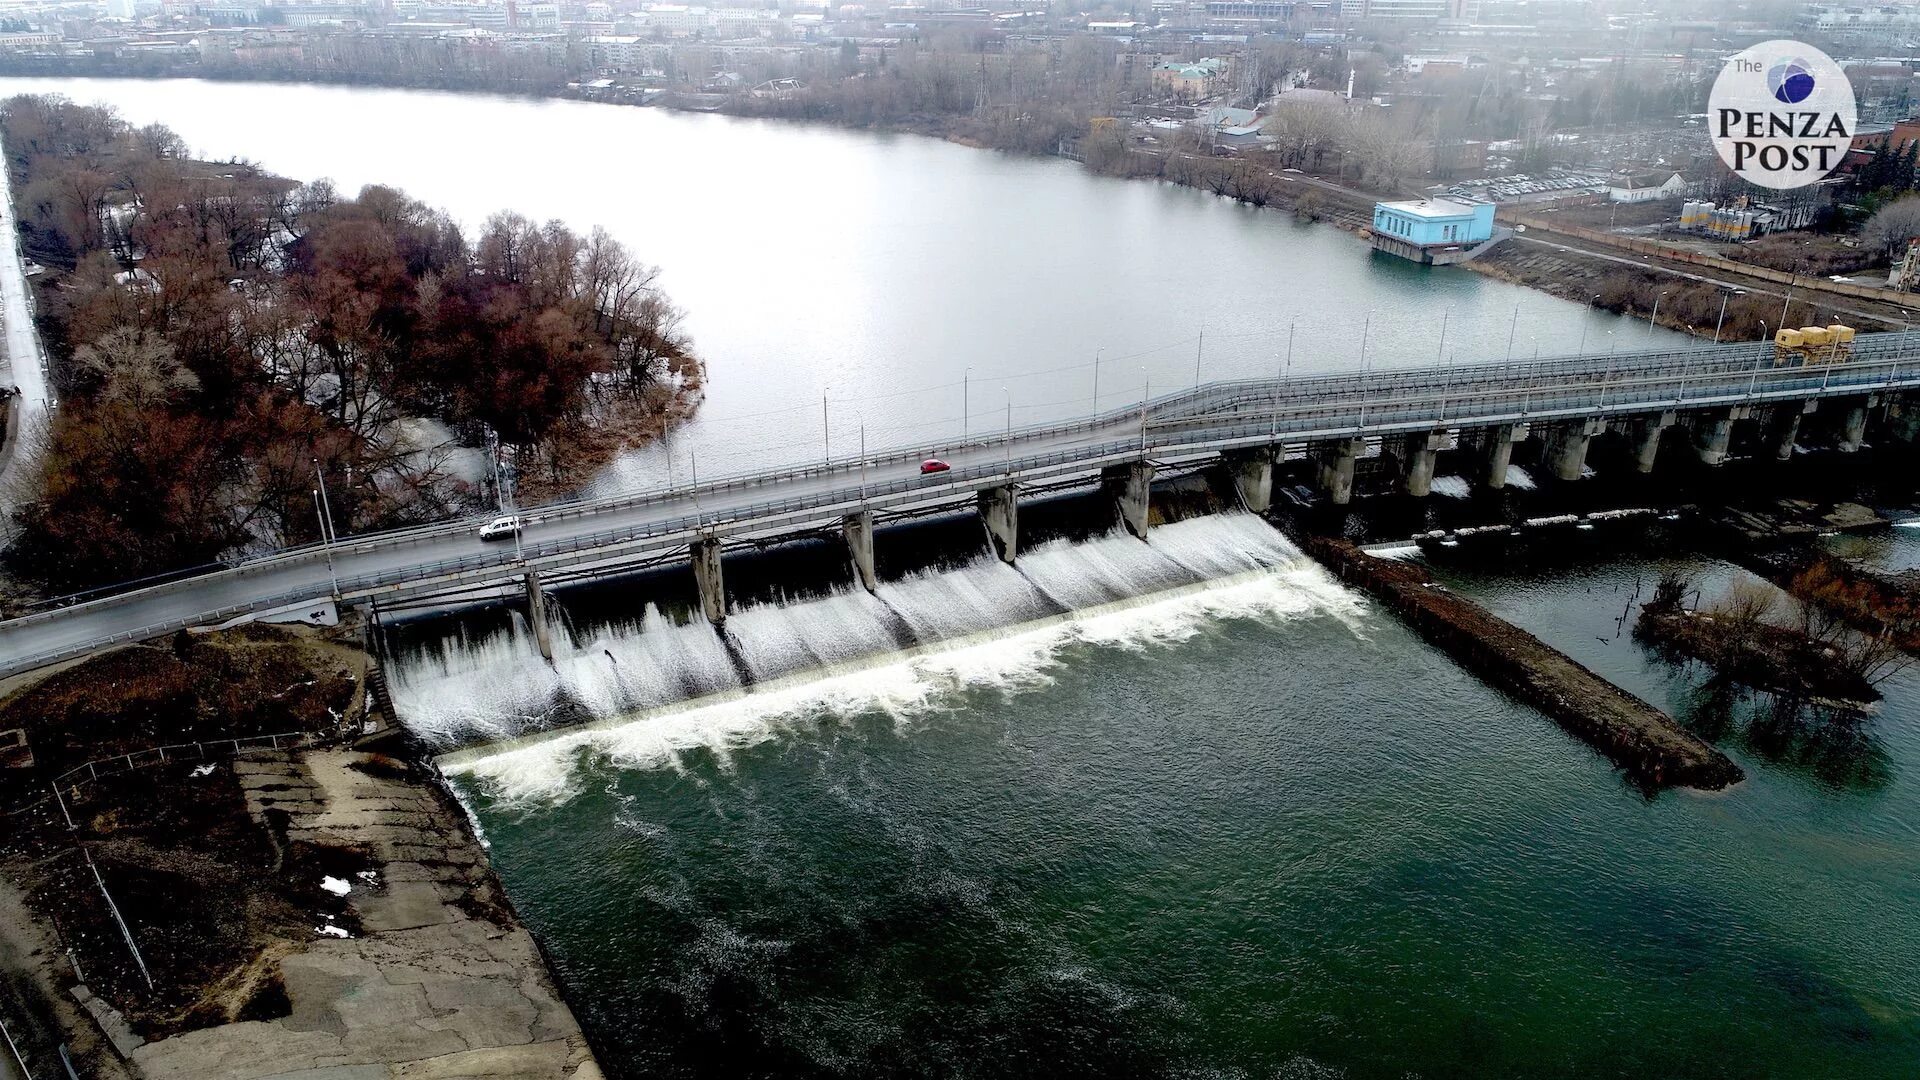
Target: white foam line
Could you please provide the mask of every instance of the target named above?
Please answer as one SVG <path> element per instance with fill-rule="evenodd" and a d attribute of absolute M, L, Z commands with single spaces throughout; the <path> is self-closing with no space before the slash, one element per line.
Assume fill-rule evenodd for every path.
<path fill-rule="evenodd" d="M 840 663 L 571 728 L 531 733 L 506 742 L 448 752 L 436 759 L 444 773 L 476 779 L 489 796 L 508 806 L 563 802 L 572 796 L 583 753 L 592 750 L 619 767 L 652 768 L 671 766 L 683 752 L 704 748 L 722 756 L 773 737 L 801 719 L 817 721 L 818 715 L 881 707 L 903 722 L 968 688 L 988 687 L 1014 692 L 1045 684 L 1060 649 L 1076 640 L 1105 647 L 1137 649 L 1190 639 L 1221 618 L 1329 614 L 1358 634 L 1366 602 L 1309 561 L 1278 568 L 1263 568 L 962 637 Z"/>

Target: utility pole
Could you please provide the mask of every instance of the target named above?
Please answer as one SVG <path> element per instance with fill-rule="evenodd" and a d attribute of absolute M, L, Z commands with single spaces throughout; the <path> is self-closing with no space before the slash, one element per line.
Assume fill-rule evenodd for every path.
<path fill-rule="evenodd" d="M 1148 408 L 1151 396 L 1151 389 L 1150 374 L 1146 374 L 1140 413 L 1140 444 L 1141 452 L 1144 458 L 1147 447 L 1147 426 Z"/>
<path fill-rule="evenodd" d="M 319 488 L 314 488 L 313 495 L 317 522 L 320 529 L 333 592 L 337 598 L 340 592 L 336 570 L 333 558 L 332 545 L 327 533 Z"/>

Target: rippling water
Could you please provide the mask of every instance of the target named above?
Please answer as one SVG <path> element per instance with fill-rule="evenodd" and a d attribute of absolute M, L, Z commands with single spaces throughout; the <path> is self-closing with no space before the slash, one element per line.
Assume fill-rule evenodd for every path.
<path fill-rule="evenodd" d="M 1920 860 L 1914 832 L 1919 679 L 1899 677 L 1871 731 L 1877 765 L 1837 780 L 1804 760 L 1760 753 L 1733 730 L 1722 737 L 1752 778 L 1728 793 L 1640 799 L 1598 758 L 1536 713 L 1490 691 L 1314 568 L 1296 565 L 1058 629 L 971 645 L 924 669 L 905 664 L 834 680 L 775 704 L 719 706 L 676 733 L 630 729 L 484 766 L 455 777 L 490 837 L 497 867 L 553 957 L 616 1076 L 1911 1076 L 1920 1054 Z M 1687 716 L 1696 682 L 1648 659 L 1614 628 L 1637 582 L 1652 583 L 1658 563 L 1624 559 L 1450 574 L 1458 584 L 1593 667 Z M 1709 591 L 1736 571 L 1696 560 Z"/>

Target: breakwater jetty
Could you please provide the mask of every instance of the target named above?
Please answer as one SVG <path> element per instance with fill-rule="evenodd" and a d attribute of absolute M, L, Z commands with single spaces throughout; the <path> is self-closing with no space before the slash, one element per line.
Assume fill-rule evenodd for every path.
<path fill-rule="evenodd" d="M 1345 539 L 1296 534 L 1298 545 L 1346 584 L 1361 589 L 1396 613 L 1416 632 L 1493 685 L 1543 711 L 1570 732 L 1604 754 L 1646 791 L 1676 786 L 1716 791 L 1743 780 L 1744 772 L 1733 761 L 1660 710 L 1611 683 L 1559 651 L 1446 588 L 1417 565 L 1373 557 Z"/>

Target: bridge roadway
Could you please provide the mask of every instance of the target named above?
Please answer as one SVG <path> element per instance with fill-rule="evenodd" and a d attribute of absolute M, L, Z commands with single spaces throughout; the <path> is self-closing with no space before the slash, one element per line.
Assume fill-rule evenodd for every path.
<path fill-rule="evenodd" d="M 1903 332 L 1861 335 L 1847 363 L 1777 367 L 1771 344 L 1741 343 L 1676 350 L 1425 367 L 1214 383 L 1076 422 L 1038 426 L 988 438 L 871 453 L 864 464 L 840 461 L 616 498 L 531 509 L 520 544 L 479 541 L 476 519 L 346 538 L 332 546 L 332 572 L 322 544 L 290 549 L 214 572 L 0 621 L 0 675 L 23 671 L 121 642 L 337 598 L 345 603 L 384 602 L 515 581 L 528 570 L 590 572 L 681 551 L 703 535 L 737 539 L 829 525 L 863 506 L 884 511 L 961 500 L 990 487 L 1081 478 L 1109 466 L 1145 460 L 1176 464 L 1227 451 L 1409 433 L 1703 410 L 1920 389 L 1920 351 L 1909 352 Z M 919 461 L 938 455 L 954 466 L 949 473 L 920 476 Z"/>

